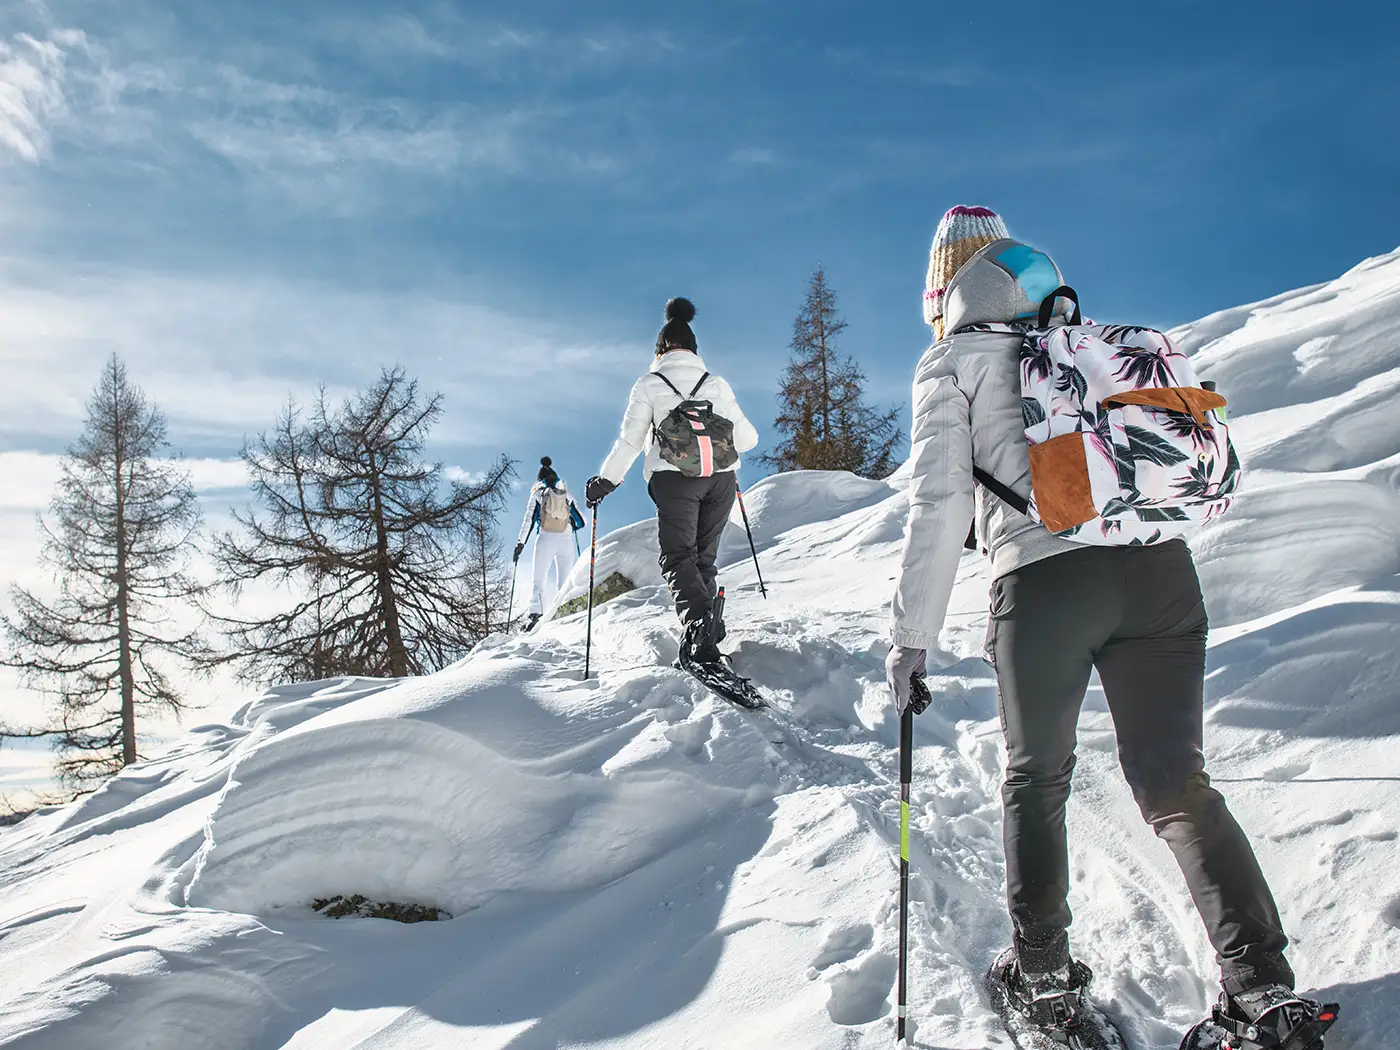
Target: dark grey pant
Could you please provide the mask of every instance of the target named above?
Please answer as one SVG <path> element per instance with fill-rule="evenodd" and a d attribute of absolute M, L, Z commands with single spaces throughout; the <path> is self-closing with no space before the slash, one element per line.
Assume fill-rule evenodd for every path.
<path fill-rule="evenodd" d="M 692 478 L 675 471 L 656 471 L 649 482 L 649 493 L 657 507 L 661 571 L 669 586 L 681 621 L 687 626 L 702 620 L 710 613 L 716 590 L 716 559 L 718 546 L 736 496 L 737 484 L 734 472 L 719 472 L 708 478 Z"/>
<path fill-rule="evenodd" d="M 1183 542 L 1144 547 L 1088 547 L 1037 562 L 997 579 L 993 585 L 987 649 L 996 667 L 1002 724 L 1010 759 L 1003 791 L 1008 900 L 1022 966 L 1031 973 L 1057 969 L 1068 961 L 1068 866 L 1065 813 L 1075 761 L 1076 723 L 1092 669 L 1097 667 L 1115 727 L 1121 766 L 1144 818 L 1173 851 L 1218 957 L 1225 991 L 1234 994 L 1267 981 L 1293 985 L 1293 973 L 1282 955 L 1287 943 L 1276 906 L 1249 842 L 1204 771 L 1202 706 L 1208 618 L 1191 554 Z"/>

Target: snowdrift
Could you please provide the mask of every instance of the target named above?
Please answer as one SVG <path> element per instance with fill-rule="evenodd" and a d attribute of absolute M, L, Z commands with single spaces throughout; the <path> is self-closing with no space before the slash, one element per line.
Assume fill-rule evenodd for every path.
<path fill-rule="evenodd" d="M 745 1048 L 858 1050 L 892 1044 L 897 821 L 893 722 L 883 686 L 884 623 L 906 504 L 901 482 L 799 472 L 757 482 L 745 497 L 771 597 L 761 599 L 737 511 L 721 550 L 736 664 L 775 696 L 772 715 L 733 710 L 669 667 L 679 635 L 656 572 L 653 523 L 638 523 L 600 539 L 599 574 L 621 570 L 641 586 L 594 611 L 595 680 L 582 682 L 583 615 L 562 617 L 527 637 L 496 637 L 441 674 L 407 681 L 341 680 L 275 688 L 225 724 L 196 728 L 167 756 L 133 767 L 90 797 L 0 832 L 0 1045 L 36 1050 L 332 1050 Z M 1400 1024 L 1400 702 L 1400 253 L 1370 261 L 1331 284 L 1215 315 L 1174 333 L 1229 399 L 1248 474 L 1237 509 L 1196 541 L 1214 622 L 1207 699 L 1210 767 L 1255 841 L 1293 937 L 1300 981 L 1347 1004 L 1329 1048 L 1381 1048 Z M 1010 1046 L 980 991 L 980 974 L 1007 937 L 1000 855 L 1000 741 L 993 680 L 980 658 L 986 603 L 985 561 L 966 556 L 932 676 L 937 705 L 920 718 L 913 799 L 912 1012 L 919 1046 L 953 1050 Z M 1142 1050 L 1171 1050 L 1214 995 L 1212 957 L 1169 853 L 1142 823 L 1118 772 L 1111 724 L 1096 684 L 1080 718 L 1080 762 L 1072 801 L 1074 944 L 1099 975 L 1098 994 Z M 452 920 L 408 926 L 375 919 L 328 920 L 311 912 L 312 898 L 351 893 L 445 908 Z M 563 599 L 587 582 L 577 569 Z"/>

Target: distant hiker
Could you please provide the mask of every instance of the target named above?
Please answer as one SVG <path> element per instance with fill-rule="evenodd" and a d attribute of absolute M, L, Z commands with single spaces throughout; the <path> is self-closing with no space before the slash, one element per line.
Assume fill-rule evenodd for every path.
<path fill-rule="evenodd" d="M 525 630 L 529 631 L 537 624 L 578 556 L 573 534 L 584 527 L 584 519 L 574 499 L 553 469 L 551 457 L 542 457 L 537 481 L 530 489 L 526 511 L 513 556 L 513 561 L 518 562 L 531 531 L 538 528 L 533 554 L 533 586 Z M 552 585 L 550 581 L 550 569 L 554 572 Z"/>
<path fill-rule="evenodd" d="M 1076 722 L 1092 670 L 1097 669 L 1115 725 L 1122 769 L 1145 819 L 1172 850 L 1219 958 L 1223 989 L 1220 1023 L 1287 1030 L 1311 1007 L 1296 999 L 1279 912 L 1249 842 L 1204 771 L 1202 702 L 1208 620 L 1191 550 L 1168 528 L 1233 487 L 1234 459 L 1220 417 L 1209 414 L 1217 396 L 1200 386 L 1166 387 L 1180 401 L 1165 424 L 1146 415 L 1115 463 L 1108 407 L 1118 401 L 1145 406 L 1157 395 L 1149 389 L 1098 400 L 1092 373 L 1070 366 L 1055 373 L 1043 339 L 1022 340 L 1025 330 L 1078 322 L 1078 307 L 1062 295 L 1060 272 L 1046 255 L 1009 239 L 1001 217 L 983 207 L 955 207 L 942 218 L 932 248 L 923 312 L 936 337 L 917 365 L 914 379 L 910 500 L 902 565 L 893 601 L 887 676 L 901 714 L 910 702 L 912 676 L 924 674 L 927 650 L 936 648 L 971 519 L 991 562 L 992 587 L 986 651 L 995 668 L 1008 761 L 1003 792 L 1007 890 L 1014 937 L 989 974 L 993 988 L 1022 1010 L 1078 1010 L 1090 973 L 1069 955 L 1069 871 L 1065 815 L 1075 761 Z M 1143 511 L 1111 522 L 1106 509 L 1095 534 L 1047 528 L 1057 501 L 1091 500 L 1085 464 L 1107 449 L 1109 466 L 1092 481 L 1116 489 L 1126 465 L 1129 484 L 1186 458 L 1173 444 L 1193 440 L 1201 451 L 1179 467 L 1216 478 L 1193 506 L 1167 514 L 1163 500 L 1117 501 Z M 1077 396 L 1087 432 L 1039 445 L 1034 498 L 1028 433 L 1046 410 L 1022 393 L 1025 381 L 1041 382 L 1059 398 Z M 1157 332 L 1106 328 L 1108 342 L 1123 338 L 1117 375 L 1141 375 L 1137 387 L 1152 387 L 1165 367 L 1189 367 Z M 1084 480 L 1073 499 L 1054 490 Z M 1147 431 L 1158 424 L 1173 428 L 1162 439 Z M 1158 339 L 1148 350 L 1127 341 Z"/>
<path fill-rule="evenodd" d="M 736 496 L 739 454 L 756 446 L 758 433 L 743 414 L 727 381 L 707 371 L 690 324 L 696 312 L 690 300 L 675 297 L 665 305 L 665 323 L 657 337 L 654 363 L 632 388 L 619 437 L 598 473 L 586 486 L 586 502 L 593 508 L 620 484 L 637 456 L 646 451 L 644 469 L 649 494 L 657 507 L 661 571 L 671 590 L 684 631 L 681 649 L 681 664 L 719 664 L 718 642 L 724 637 L 723 621 L 714 614 L 717 548 Z"/>

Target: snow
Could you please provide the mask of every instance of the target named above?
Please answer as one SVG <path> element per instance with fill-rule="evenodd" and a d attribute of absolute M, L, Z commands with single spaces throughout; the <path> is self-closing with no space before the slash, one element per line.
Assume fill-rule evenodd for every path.
<path fill-rule="evenodd" d="M 893 721 L 882 679 L 885 620 L 905 506 L 900 484 L 802 472 L 761 480 L 744 494 L 770 597 L 761 598 L 737 509 L 720 551 L 736 664 L 775 696 L 771 716 L 732 709 L 671 668 L 679 634 L 658 577 L 650 522 L 600 536 L 598 572 L 624 571 L 640 588 L 594 610 L 594 680 L 581 681 L 584 615 L 548 621 L 532 636 L 496 637 L 441 674 L 403 681 L 351 679 L 277 687 L 221 723 L 191 729 L 169 753 L 131 768 L 84 801 L 43 811 L 0 834 L 0 1044 L 31 1050 L 346 1050 L 750 1048 L 855 1050 L 892 1045 L 898 816 Z M 1384 1047 L 1400 1019 L 1400 703 L 1400 411 L 1400 253 L 1367 262 L 1333 283 L 1211 316 L 1174 334 L 1227 397 L 1248 473 L 1237 508 L 1195 541 L 1214 624 L 1206 698 L 1210 768 L 1255 843 L 1284 915 L 1301 984 L 1346 1004 L 1328 1050 Z M 980 975 L 1007 938 L 1000 842 L 1001 749 L 994 682 L 980 655 L 985 622 L 985 560 L 965 556 L 932 678 L 936 705 L 919 718 L 912 809 L 911 1015 L 919 1046 L 950 1050 L 1010 1046 L 979 988 Z M 1104 698 L 1095 683 L 1079 723 L 1080 759 L 1070 811 L 1075 949 L 1098 971 L 1097 994 L 1141 1050 L 1171 1050 L 1214 995 L 1212 955 L 1170 855 L 1142 822 L 1120 775 Z M 316 916 L 309 901 L 339 893 L 441 906 L 453 919 L 414 925 Z M 586 586 L 587 560 L 576 566 L 561 600 Z"/>

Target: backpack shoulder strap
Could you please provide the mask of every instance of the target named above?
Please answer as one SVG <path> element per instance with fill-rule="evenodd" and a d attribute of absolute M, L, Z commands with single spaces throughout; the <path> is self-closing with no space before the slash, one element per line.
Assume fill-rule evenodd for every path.
<path fill-rule="evenodd" d="M 658 377 L 679 397 L 685 401 L 685 396 L 661 371 L 651 373 Z"/>
<path fill-rule="evenodd" d="M 710 378 L 710 373 L 705 372 L 700 378 L 694 386 L 688 398 L 694 398 L 708 378 Z"/>
<path fill-rule="evenodd" d="M 1061 285 L 1042 299 L 1038 313 L 1038 328 L 1043 329 L 1048 328 L 1059 298 L 1067 298 L 1074 304 L 1068 319 L 1068 325 L 1078 325 L 1082 323 L 1082 317 L 1078 297 L 1074 289 L 1066 285 Z"/>
<path fill-rule="evenodd" d="M 1005 503 L 1023 515 L 1029 512 L 1029 503 L 990 474 L 974 464 L 973 471 L 974 479 L 986 488 Z"/>

